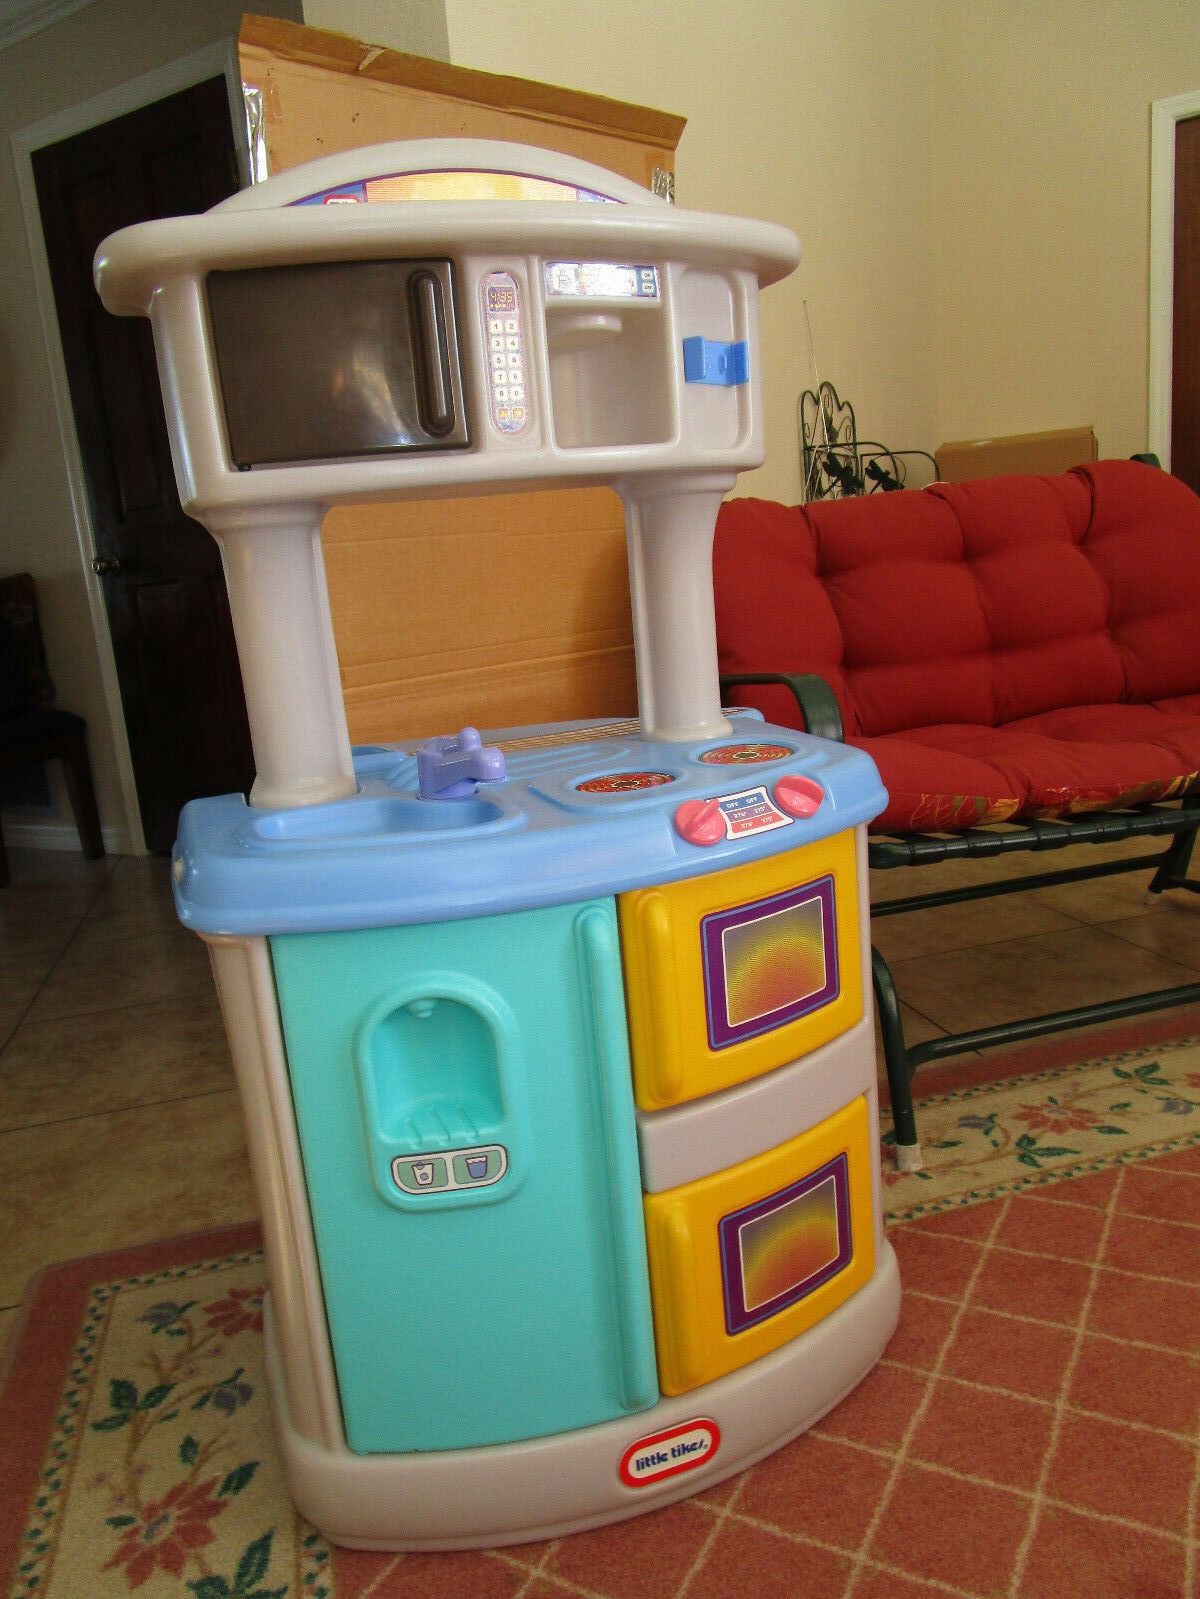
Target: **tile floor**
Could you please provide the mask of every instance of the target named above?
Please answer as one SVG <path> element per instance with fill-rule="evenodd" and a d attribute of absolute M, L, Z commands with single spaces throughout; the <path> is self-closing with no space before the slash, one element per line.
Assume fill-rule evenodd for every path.
<path fill-rule="evenodd" d="M 0 890 L 0 1334 L 5 1330 L 30 1275 L 51 1262 L 249 1219 L 255 1214 L 233 1079 L 203 945 L 175 921 L 166 860 L 120 857 L 89 864 L 71 853 L 13 850 L 11 886 Z M 1019 1013 L 1191 980 L 1200 969 L 1200 896 L 1178 894 L 1148 908 L 1141 874 L 877 921 L 873 936 L 892 963 L 913 1040 Z M 875 897 L 891 897 L 949 883 L 974 867 L 953 866 L 876 874 Z M 1020 870 L 1011 857 L 1000 869 Z"/>

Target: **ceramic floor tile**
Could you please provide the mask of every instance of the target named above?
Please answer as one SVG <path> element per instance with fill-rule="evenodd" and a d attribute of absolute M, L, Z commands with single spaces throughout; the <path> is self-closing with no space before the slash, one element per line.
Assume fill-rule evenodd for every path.
<path fill-rule="evenodd" d="M 49 976 L 28 1014 L 31 1023 L 210 993 L 212 978 L 204 942 L 181 927 L 149 936 L 74 940 Z"/>
<path fill-rule="evenodd" d="M 1185 901 L 1171 902 L 1171 907 L 1128 919 L 1109 921 L 1104 924 L 1104 931 L 1140 947 L 1153 951 L 1186 965 L 1194 972 L 1200 971 L 1200 896 Z"/>
<path fill-rule="evenodd" d="M 126 858 L 121 860 L 109 880 L 95 895 L 80 926 L 80 936 L 85 938 L 124 937 L 177 931 L 180 926 L 173 896 L 169 861 L 157 858 L 142 860 Z"/>
<path fill-rule="evenodd" d="M 149 1107 L 0 1134 L 0 1305 L 16 1304 L 29 1277 L 48 1263 L 248 1220 L 256 1215 L 237 1094 L 226 1092 L 184 1100 L 165 1108 Z"/>
<path fill-rule="evenodd" d="M 952 1032 L 999 1024 L 1016 1017 L 1039 1014 L 1188 982 L 1192 975 L 1186 967 L 1090 927 L 1080 927 L 1053 934 L 949 953 L 937 961 L 897 962 L 892 971 L 901 999 L 940 1026 Z"/>
<path fill-rule="evenodd" d="M 232 1064 L 214 992 L 180 999 L 21 1025 L 0 1055 L 0 1130 L 88 1116 L 233 1088 Z"/>
<path fill-rule="evenodd" d="M 903 913 L 892 916 L 873 917 L 871 926 L 872 942 L 888 962 L 939 954 L 952 950 L 985 945 L 1073 928 L 1079 923 L 1036 901 L 1031 895 L 1021 894 Z"/>

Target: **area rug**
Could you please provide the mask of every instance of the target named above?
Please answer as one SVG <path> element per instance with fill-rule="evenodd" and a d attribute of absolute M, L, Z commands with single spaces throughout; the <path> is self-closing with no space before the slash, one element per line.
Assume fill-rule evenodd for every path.
<path fill-rule="evenodd" d="M 883 1111 L 885 1213 L 891 1223 L 1100 1170 L 1119 1161 L 1140 1160 L 1200 1142 L 1200 1036 L 1188 1036 L 1075 1063 L 971 1084 L 920 1100 L 918 1123 L 925 1169 L 915 1173 L 898 1173 L 886 1156 L 894 1141 L 888 1110 Z"/>
<path fill-rule="evenodd" d="M 289 1506 L 275 1452 L 261 1363 L 263 1259 L 253 1226 L 67 1264 L 44 1272 L 27 1295 L 0 1398 L 0 1591 L 15 1599 L 108 1599 L 192 1595 L 200 1599 L 675 1599 L 922 1599 L 933 1594 L 1021 1599 L 1192 1599 L 1198 1592 L 1197 1502 L 1200 1490 L 1200 1040 L 1190 1039 L 937 1094 L 917 1105 L 928 1171 L 889 1183 L 885 1201 L 906 1293 L 900 1327 L 885 1356 L 856 1391 L 807 1434 L 750 1471 L 676 1506 L 594 1533 L 511 1549 L 442 1555 L 362 1554 L 332 1548 Z"/>

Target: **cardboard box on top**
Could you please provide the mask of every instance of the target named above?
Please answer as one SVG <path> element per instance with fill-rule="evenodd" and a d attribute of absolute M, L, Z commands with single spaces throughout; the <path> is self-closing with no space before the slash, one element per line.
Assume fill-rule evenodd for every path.
<path fill-rule="evenodd" d="M 1090 463 L 1098 458 L 1097 440 L 1091 426 L 1043 432 L 943 443 L 934 454 L 942 481 L 953 482 L 1012 474 L 1060 474 L 1077 465 Z"/>

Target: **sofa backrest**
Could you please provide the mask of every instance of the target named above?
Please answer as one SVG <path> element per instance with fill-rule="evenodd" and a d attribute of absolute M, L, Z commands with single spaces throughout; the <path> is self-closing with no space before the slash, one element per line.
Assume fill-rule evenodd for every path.
<path fill-rule="evenodd" d="M 720 670 L 818 672 L 838 696 L 848 737 L 950 723 L 996 725 L 1063 706 L 1166 698 L 1200 688 L 1200 498 L 1172 476 L 1142 462 L 1104 461 L 1055 477 L 1005 477 L 791 507 L 752 499 L 726 501 L 718 519 L 713 561 Z M 783 690 L 756 690 L 741 697 L 778 721 L 790 721 Z"/>

